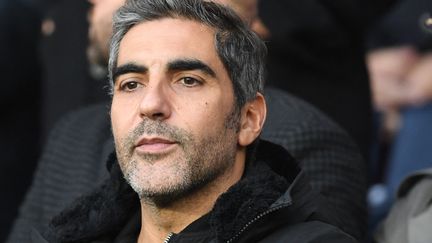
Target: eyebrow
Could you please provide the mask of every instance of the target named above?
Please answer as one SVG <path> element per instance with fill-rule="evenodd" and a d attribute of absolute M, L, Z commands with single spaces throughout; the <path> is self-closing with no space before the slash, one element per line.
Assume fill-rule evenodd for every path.
<path fill-rule="evenodd" d="M 179 60 L 174 60 L 169 62 L 168 65 L 168 71 L 184 71 L 195 70 L 199 70 L 212 77 L 216 76 L 215 72 L 207 65 L 201 61 L 197 59 L 177 59 Z"/>
<path fill-rule="evenodd" d="M 201 61 L 197 59 L 178 59 L 169 62 L 167 66 L 168 66 L 168 71 L 182 71 L 195 70 L 199 70 L 213 77 L 216 76 L 215 72 L 207 65 Z M 148 71 L 148 67 L 131 62 L 118 66 L 113 69 L 113 75 L 112 79 L 115 81 L 121 75 L 129 73 L 145 73 Z"/>
<path fill-rule="evenodd" d="M 111 78 L 115 81 L 121 75 L 129 73 L 144 73 L 148 71 L 148 69 L 146 66 L 135 64 L 137 63 L 130 62 L 132 63 L 127 63 L 114 68 L 113 73 L 113 77 Z"/>

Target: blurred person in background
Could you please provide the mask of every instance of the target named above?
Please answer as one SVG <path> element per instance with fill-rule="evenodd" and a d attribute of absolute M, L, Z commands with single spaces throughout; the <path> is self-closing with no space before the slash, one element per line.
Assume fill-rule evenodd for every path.
<path fill-rule="evenodd" d="M 371 211 L 371 231 L 381 218 L 385 216 L 396 195 L 397 188 L 404 178 L 416 170 L 432 167 L 432 151 L 430 146 L 432 142 L 432 36 L 426 22 L 432 11 L 432 2 L 427 0 L 402 0 L 389 11 L 370 31 L 368 41 L 369 47 L 368 62 L 371 78 L 371 85 L 373 89 L 373 97 L 375 109 L 379 112 L 381 131 L 381 146 L 388 146 L 388 153 L 384 150 L 377 163 L 377 184 L 370 189 L 369 200 Z"/>
<path fill-rule="evenodd" d="M 31 181 L 33 171 L 35 167 L 40 148 L 39 127 L 40 112 L 39 108 L 40 92 L 40 67 L 37 53 L 40 25 L 40 17 L 34 6 L 30 2 L 21 0 L 0 0 L 0 69 L 2 84 L 0 90 L 1 117 L 0 122 L 0 149 L 2 156 L 0 160 L 0 194 L 2 198 L 0 205 L 0 242 L 3 242 L 17 213 L 18 207 Z"/>
<path fill-rule="evenodd" d="M 426 169 L 412 173 L 407 177 L 403 181 L 400 185 L 395 196 L 395 202 L 394 202 L 390 212 L 378 227 L 374 235 L 374 242 L 379 243 L 428 243 L 432 242 L 432 234 L 430 230 L 430 226 L 432 223 L 432 166 Z"/>
<path fill-rule="evenodd" d="M 88 35 L 88 25 L 87 16 L 90 5 L 87 0 L 32 0 L 37 3 L 43 15 L 43 21 L 41 26 L 42 36 L 40 47 L 40 51 L 43 75 L 41 89 L 42 93 L 41 110 L 42 137 L 44 142 L 58 119 L 68 112 L 90 104 L 93 104 L 108 100 L 107 91 L 104 87 L 106 84 L 106 73 L 104 65 L 90 65 L 87 57 Z"/>
<path fill-rule="evenodd" d="M 420 6 L 420 26 L 423 41 L 417 43 L 417 48 L 405 45 L 381 50 L 371 55 L 371 67 L 378 68 L 373 72 L 377 77 L 376 82 L 384 82 L 384 84 L 376 83 L 376 106 L 383 112 L 391 112 L 396 113 L 401 110 L 401 127 L 396 137 L 393 154 L 390 158 L 395 159 L 387 173 L 388 178 L 384 187 L 388 203 L 384 207 L 391 204 L 391 209 L 386 217 L 378 226 L 374 233 L 374 240 L 378 243 L 427 243 L 432 242 L 432 235 L 429 228 L 432 223 L 432 168 L 430 146 L 432 115 L 431 103 L 432 97 L 432 68 L 430 47 L 432 47 L 432 20 L 430 14 L 431 6 L 429 2 L 424 1 Z M 398 182 L 401 181 L 393 195 L 388 195 Z M 408 163 L 402 166 L 396 163 Z M 382 91 L 383 100 L 379 99 Z M 405 155 L 399 158 L 400 154 Z M 402 146 L 407 146 L 406 150 Z M 383 58 L 382 62 L 379 58 Z"/>

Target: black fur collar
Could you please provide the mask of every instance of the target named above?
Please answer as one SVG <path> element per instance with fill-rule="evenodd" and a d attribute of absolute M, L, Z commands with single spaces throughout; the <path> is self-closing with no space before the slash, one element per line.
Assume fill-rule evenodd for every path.
<path fill-rule="evenodd" d="M 277 199 L 281 197 L 288 188 L 288 182 L 282 177 L 272 172 L 268 166 L 259 162 L 248 169 L 246 176 L 240 181 L 219 197 L 211 213 L 211 225 L 216 234 L 218 241 L 223 242 L 227 241 L 238 233 L 254 218 L 267 210 L 275 203 Z"/>
<path fill-rule="evenodd" d="M 60 242 L 65 243 L 91 242 L 93 240 L 99 238 L 108 238 L 115 235 L 119 232 L 129 219 L 140 207 L 139 199 L 137 195 L 127 183 L 123 177 L 122 173 L 116 160 L 115 153 L 112 153 L 107 164 L 110 170 L 110 178 L 105 181 L 102 186 L 90 194 L 77 199 L 72 205 L 53 218 L 45 235 L 48 241 L 54 243 Z"/>

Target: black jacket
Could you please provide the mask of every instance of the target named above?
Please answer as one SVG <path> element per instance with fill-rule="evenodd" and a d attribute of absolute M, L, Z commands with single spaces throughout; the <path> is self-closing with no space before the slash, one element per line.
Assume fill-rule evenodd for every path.
<path fill-rule="evenodd" d="M 326 223 L 327 219 L 324 213 L 320 211 L 320 196 L 312 190 L 306 179 L 294 160 L 285 149 L 269 142 L 261 141 L 258 146 L 256 159 L 249 159 L 243 178 L 218 198 L 211 212 L 199 220 L 201 227 L 190 228 L 194 223 L 178 234 L 171 236 L 168 242 L 293 242 L 297 243 L 308 242 L 356 242 L 353 238 L 332 225 Z M 48 232 L 43 237 L 35 232 L 33 239 L 34 243 L 58 242 L 135 242 L 139 231 L 140 220 L 130 221 L 139 209 L 139 199 L 122 177 L 118 164 L 113 153 L 111 157 L 111 176 L 103 185 L 91 194 L 80 199 L 54 219 Z"/>

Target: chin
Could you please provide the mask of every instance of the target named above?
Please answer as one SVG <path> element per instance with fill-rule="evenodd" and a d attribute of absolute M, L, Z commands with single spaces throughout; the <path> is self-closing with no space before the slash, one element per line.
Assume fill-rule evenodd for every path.
<path fill-rule="evenodd" d="M 174 203 L 198 191 L 210 183 L 217 176 L 212 173 L 208 173 L 205 175 L 195 175 L 189 171 L 184 173 L 179 173 L 179 171 L 171 171 L 167 169 L 163 169 L 162 173 L 158 175 L 149 176 L 148 173 L 136 173 L 130 174 L 126 179 L 131 186 L 137 193 L 141 201 L 155 205 L 159 208 L 165 208 L 170 206 Z"/>

